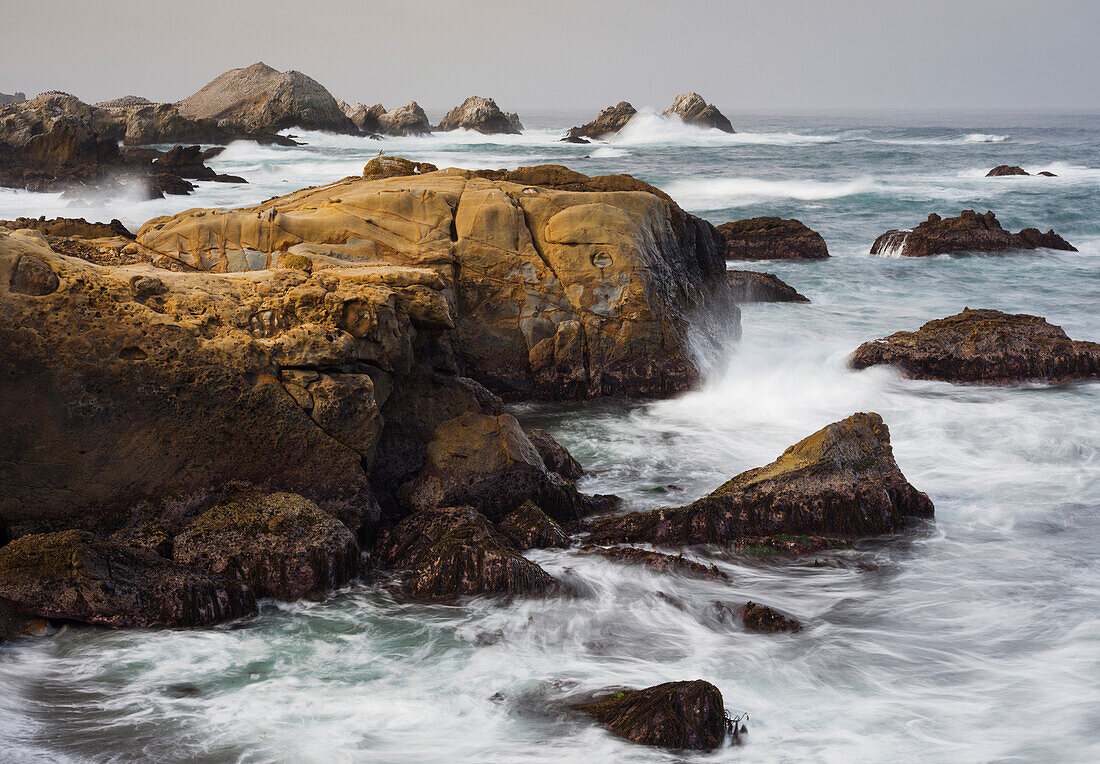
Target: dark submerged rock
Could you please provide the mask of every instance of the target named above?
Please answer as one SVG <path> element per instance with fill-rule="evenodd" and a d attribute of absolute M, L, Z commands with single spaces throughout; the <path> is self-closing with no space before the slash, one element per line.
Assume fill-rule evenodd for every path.
<path fill-rule="evenodd" d="M 1008 384 L 1030 381 L 1062 382 L 1100 377 L 1100 343 L 1071 340 L 1060 326 L 1049 324 L 1044 318 L 1025 314 L 1009 314 L 994 310 L 966 308 L 962 313 L 928 322 L 916 331 L 895 333 L 885 338 L 862 344 L 850 357 L 849 365 L 857 370 L 880 364 L 897 366 L 907 377 L 979 384 Z"/>
<path fill-rule="evenodd" d="M 654 510 L 604 518 L 594 523 L 592 536 L 595 543 L 644 542 L 667 546 L 695 544 L 733 545 L 745 537 L 784 534 L 811 534 L 845 538 L 899 532 L 910 519 L 925 519 L 933 517 L 933 503 L 906 480 L 893 458 L 888 428 L 877 413 L 858 413 L 826 427 L 787 449 L 774 463 L 739 474 L 707 496 L 684 507 Z"/>
<path fill-rule="evenodd" d="M 760 217 L 724 223 L 715 227 L 725 243 L 725 256 L 727 260 L 767 260 L 771 259 L 790 260 L 823 259 L 829 256 L 826 244 L 822 236 L 797 220 L 772 217 Z"/>
<path fill-rule="evenodd" d="M 709 751 L 721 747 L 724 743 L 730 724 L 721 693 L 716 686 L 702 680 L 666 683 L 642 689 L 630 689 L 612 693 L 590 703 L 578 704 L 576 708 L 593 716 L 605 727 L 615 734 L 637 743 L 671 749 Z"/>
<path fill-rule="evenodd" d="M 428 599 L 449 599 L 460 596 L 490 594 L 523 595 L 540 595 L 550 593 L 558 587 L 555 579 L 534 563 L 522 557 L 492 525 L 486 517 L 471 507 L 453 507 L 420 511 L 408 516 L 379 539 L 375 551 L 380 561 L 390 567 L 411 572 L 409 587 L 412 596 Z"/>
<path fill-rule="evenodd" d="M 714 565 L 706 565 L 686 558 L 681 555 L 676 556 L 634 547 L 605 547 L 591 546 L 584 549 L 598 554 L 612 561 L 643 566 L 662 574 L 675 574 L 703 580 L 725 580 L 729 577 Z"/>
<path fill-rule="evenodd" d="M 359 548 L 352 533 L 335 518 L 300 496 L 289 493 L 241 492 L 204 512 L 173 540 L 173 557 L 178 562 L 236 580 L 257 597 L 275 597 L 285 601 L 322 593 L 348 582 L 358 571 Z"/>
<path fill-rule="evenodd" d="M 800 632 L 802 627 L 799 621 L 783 614 L 768 606 L 749 601 L 739 610 L 739 614 L 745 627 L 755 631 L 772 633 L 789 631 L 794 632 Z"/>
<path fill-rule="evenodd" d="M 734 300 L 739 303 L 770 302 L 786 302 L 809 303 L 809 299 L 787 284 L 773 274 L 753 271 L 731 270 L 727 272 L 727 278 L 731 287 Z"/>
<path fill-rule="evenodd" d="M 47 618 L 58 618 L 116 627 L 181 627 L 204 626 L 254 613 L 255 601 L 237 584 L 222 577 L 164 559 L 150 550 L 130 548 L 98 539 L 85 531 L 71 530 L 66 532 L 23 536 L 0 549 L 0 599 L 7 600 L 21 613 Z"/>
<path fill-rule="evenodd" d="M 584 476 L 585 472 L 579 462 L 562 446 L 556 441 L 550 433 L 542 429 L 535 428 L 528 432 L 528 436 L 539 453 L 548 469 L 569 480 L 577 480 Z"/>
<path fill-rule="evenodd" d="M 927 220 L 911 230 L 892 230 L 878 237 L 871 248 L 871 255 L 897 255 L 909 257 L 920 257 L 953 252 L 993 252 L 1045 248 L 1077 252 L 1075 248 L 1052 230 L 1042 233 L 1036 228 L 1026 228 L 1015 234 L 1003 229 L 992 211 L 979 215 L 973 210 L 963 210 L 958 217 L 944 219 L 932 212 Z"/>

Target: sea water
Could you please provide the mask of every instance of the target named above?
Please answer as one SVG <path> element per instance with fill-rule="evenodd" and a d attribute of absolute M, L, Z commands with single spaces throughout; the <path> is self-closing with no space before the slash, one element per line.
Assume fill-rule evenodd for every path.
<path fill-rule="evenodd" d="M 323 603 L 264 603 L 259 616 L 233 628 L 193 631 L 73 629 L 0 647 L 0 758 L 9 761 L 479 761 L 824 761 L 1100 761 L 1100 383 L 983 388 L 903 379 L 887 368 L 850 372 L 844 358 L 860 343 L 974 306 L 1044 315 L 1077 339 L 1100 339 L 1100 116 L 1059 114 L 730 115 L 740 133 L 729 135 L 668 122 L 646 109 L 609 143 L 564 144 L 556 138 L 590 114 L 525 114 L 529 130 L 516 138 L 461 133 L 380 141 L 298 132 L 307 145 L 288 148 L 237 142 L 209 163 L 219 171 L 244 176 L 248 185 L 200 183 L 194 196 L 152 201 L 97 199 L 78 209 L 59 196 L 0 190 L 0 218 L 39 214 L 118 218 L 134 229 L 147 218 L 196 206 L 239 206 L 355 173 L 378 151 L 444 166 L 478 168 L 560 163 L 589 174 L 629 172 L 664 189 L 688 210 L 715 223 L 758 215 L 796 217 L 824 235 L 832 257 L 824 261 L 732 264 L 776 273 L 813 302 L 743 306 L 743 340 L 724 358 L 710 360 L 702 389 L 671 400 L 518 406 L 524 425 L 548 427 L 587 468 L 582 491 L 618 493 L 631 510 L 681 504 L 703 495 L 740 471 L 769 462 L 795 440 L 856 411 L 877 411 L 889 425 L 896 458 L 906 477 L 936 503 L 936 523 L 921 532 L 801 559 L 719 556 L 727 581 L 690 581 L 565 550 L 533 551 L 529 557 L 577 587 L 578 597 L 514 601 L 478 599 L 457 606 L 409 604 L 379 584 L 349 586 Z M 634 746 L 557 709 L 560 698 L 597 689 L 697 678 L 717 684 L 731 713 L 749 715 L 742 745 L 698 757 Z M 876 235 L 966 208 L 994 209 L 1005 228 L 1053 228 L 1080 249 L 907 259 L 869 256 Z M 750 598 L 792 613 L 805 625 L 798 635 L 760 635 L 726 622 L 715 602 L 737 607 Z M 1058 177 L 983 177 L 999 163 L 1055 172 Z"/>

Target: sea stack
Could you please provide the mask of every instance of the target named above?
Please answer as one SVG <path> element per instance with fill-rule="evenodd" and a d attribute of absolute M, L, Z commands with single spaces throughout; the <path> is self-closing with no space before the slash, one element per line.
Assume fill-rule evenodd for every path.
<path fill-rule="evenodd" d="M 678 117 L 686 124 L 708 128 L 713 128 L 728 133 L 736 133 L 728 118 L 719 111 L 713 104 L 709 104 L 698 94 L 694 92 L 678 94 L 672 104 L 662 113 L 665 118 L 674 116 Z"/>

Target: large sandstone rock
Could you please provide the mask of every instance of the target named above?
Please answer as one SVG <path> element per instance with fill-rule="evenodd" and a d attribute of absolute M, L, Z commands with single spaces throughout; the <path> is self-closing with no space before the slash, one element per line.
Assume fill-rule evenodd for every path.
<path fill-rule="evenodd" d="M 755 271 L 729 270 L 726 275 L 731 288 L 734 300 L 740 304 L 762 302 L 788 302 L 809 303 L 809 299 L 773 274 Z"/>
<path fill-rule="evenodd" d="M 677 116 L 686 124 L 715 129 L 731 134 L 735 132 L 729 120 L 712 104 L 708 104 L 699 94 L 692 92 L 678 94 L 671 105 L 662 114 L 666 117 Z"/>
<path fill-rule="evenodd" d="M 458 596 L 487 594 L 538 595 L 553 592 L 557 586 L 556 580 L 538 566 L 518 554 L 507 539 L 494 529 L 486 517 L 470 507 L 427 509 L 410 515 L 380 539 L 376 547 L 376 554 L 383 565 L 410 572 L 409 589 L 414 596 L 429 599 L 450 599 Z"/>
<path fill-rule="evenodd" d="M 562 140 L 569 142 L 588 142 L 588 139 L 598 139 L 611 134 L 618 133 L 638 111 L 627 101 L 622 101 L 617 104 L 601 110 L 595 119 L 581 126 L 572 127 Z"/>
<path fill-rule="evenodd" d="M 730 311 L 723 334 L 738 334 L 735 308 L 730 310 L 722 257 L 713 227 L 683 211 L 663 193 L 626 175 L 591 178 L 559 166 L 478 173 L 452 169 L 377 180 L 350 178 L 325 186 L 303 190 L 244 210 L 196 210 L 148 221 L 138 233 L 138 242 L 159 255 L 198 269 L 236 271 L 267 267 L 293 252 L 330 265 L 387 264 L 428 269 L 435 275 L 424 282 L 447 296 L 447 304 L 423 303 L 423 320 L 443 330 L 454 326 L 454 346 L 463 372 L 502 395 L 514 398 L 572 398 L 605 395 L 664 396 L 692 387 L 699 374 L 687 336 L 694 312 L 721 307 Z"/>
<path fill-rule="evenodd" d="M 345 114 L 333 96 L 315 80 L 297 71 L 280 72 L 259 61 L 249 67 L 227 71 L 178 104 L 179 115 L 191 119 L 210 119 L 228 127 L 250 131 L 276 131 L 288 128 L 296 128 L 355 134 L 360 130 Z"/>
<path fill-rule="evenodd" d="M 955 252 L 1005 251 L 1044 248 L 1077 252 L 1075 248 L 1052 230 L 1042 233 L 1036 228 L 1026 228 L 1015 234 L 1003 229 L 992 211 L 979 215 L 973 210 L 963 210 L 958 217 L 944 219 L 932 212 L 925 222 L 912 229 L 889 231 L 877 238 L 869 253 L 873 255 L 920 257 Z"/>
<path fill-rule="evenodd" d="M 799 260 L 828 258 L 827 244 L 820 235 L 797 220 L 772 217 L 759 217 L 724 223 L 715 228 L 725 241 L 725 258 L 731 260 Z"/>
<path fill-rule="evenodd" d="M 293 600 L 322 593 L 348 582 L 358 571 L 359 548 L 352 533 L 335 518 L 304 498 L 288 493 L 242 492 L 230 497 L 199 516 L 181 533 L 173 539 L 173 557 L 177 562 L 237 581 L 254 596 Z"/>
<path fill-rule="evenodd" d="M 897 366 L 907 377 L 984 384 L 1007 384 L 1030 381 L 1060 382 L 1100 377 L 1100 343 L 1070 340 L 1061 327 L 1050 324 L 1042 317 L 1023 314 L 1010 314 L 988 309 L 973 310 L 966 308 L 962 313 L 928 322 L 914 332 L 898 332 L 887 337 L 863 344 L 854 352 L 849 361 L 852 368 L 861 369 L 881 364 Z"/>
<path fill-rule="evenodd" d="M 683 507 L 640 512 L 606 518 L 595 523 L 592 536 L 595 543 L 644 542 L 662 545 L 712 544 L 729 545 L 740 538 L 786 534 L 807 534 L 840 537 L 870 536 L 901 531 L 910 519 L 932 518 L 934 506 L 927 496 L 908 483 L 894 460 L 887 427 L 877 414 L 860 413 L 831 424 L 789 448 L 774 463 L 739 474 L 704 498 Z"/>
<path fill-rule="evenodd" d="M 254 613 L 255 600 L 237 584 L 226 579 L 169 561 L 146 549 L 135 549 L 96 539 L 87 532 L 74 530 L 58 533 L 23 536 L 0 549 L 0 600 L 7 600 L 19 612 L 40 617 L 72 620 L 117 627 L 204 626 Z"/>
<path fill-rule="evenodd" d="M 371 265 L 314 271 L 275 269 L 231 275 L 172 272 L 145 265 L 105 268 L 58 254 L 31 238 L 0 233 L 0 422 L 0 467 L 4 488 L 0 503 L 0 525 L 33 530 L 43 524 L 93 520 L 166 495 L 199 496 L 229 483 L 292 491 L 315 501 L 354 528 L 378 517 L 367 479 L 383 429 L 382 414 L 394 381 L 416 372 L 414 340 L 419 332 L 431 333 L 445 315 L 440 276 L 424 269 Z M 457 400 L 446 413 L 452 418 L 465 410 Z M 243 265 L 254 254 L 237 251 Z"/>
<path fill-rule="evenodd" d="M 724 745 L 730 723 L 721 693 L 716 686 L 702 680 L 666 683 L 642 689 L 629 689 L 608 693 L 593 701 L 575 705 L 577 709 L 592 715 L 605 727 L 615 734 L 637 743 L 671 749 L 711 751 Z"/>
<path fill-rule="evenodd" d="M 436 507 L 471 506 L 496 522 L 530 499 L 550 517 L 560 522 L 578 520 L 584 503 L 573 484 L 548 471 L 539 454 L 512 414 L 493 416 L 469 412 L 438 426 L 427 449 L 425 466 L 417 478 L 402 489 L 403 499 L 414 509 L 421 510 Z"/>
<path fill-rule="evenodd" d="M 485 134 L 519 134 L 524 130 L 517 114 L 502 112 L 493 99 L 477 96 L 470 96 L 460 105 L 449 110 L 438 126 L 439 131 L 448 131 L 459 129 L 473 130 Z"/>

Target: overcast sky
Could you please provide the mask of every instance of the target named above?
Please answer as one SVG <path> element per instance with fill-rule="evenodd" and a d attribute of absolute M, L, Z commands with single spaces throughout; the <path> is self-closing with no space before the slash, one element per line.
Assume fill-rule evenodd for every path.
<path fill-rule="evenodd" d="M 429 109 L 443 109 L 471 94 L 493 96 L 504 109 L 596 108 L 625 99 L 639 106 L 665 107 L 679 91 L 696 90 L 729 114 L 742 110 L 1010 108 L 1100 108 L 1100 0 L 906 0 L 777 0 L 754 2 L 710 0 L 476 0 L 350 0 L 263 0 L 28 0 L 6 3 L 0 28 L 0 92 L 65 90 L 91 102 L 133 93 L 155 100 L 179 100 L 223 71 L 262 60 L 280 70 L 298 69 L 320 81 L 337 97 L 392 107 L 414 99 Z"/>

